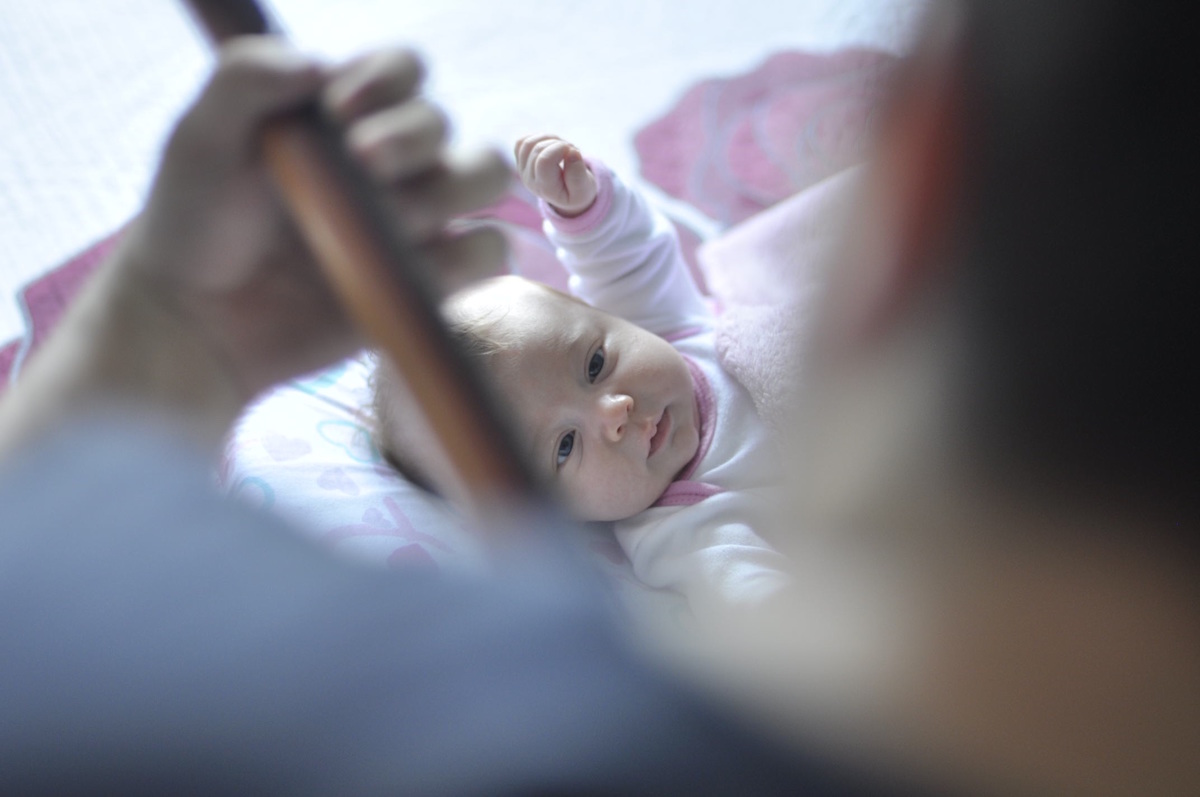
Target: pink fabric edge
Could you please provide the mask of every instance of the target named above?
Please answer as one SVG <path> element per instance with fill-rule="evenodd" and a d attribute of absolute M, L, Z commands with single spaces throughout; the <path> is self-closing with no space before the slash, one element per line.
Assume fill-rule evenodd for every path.
<path fill-rule="evenodd" d="M 697 452 L 652 506 L 668 506 L 691 505 L 723 491 L 720 487 L 706 483 L 691 481 L 691 477 L 711 447 L 716 425 L 716 406 L 711 387 L 704 373 L 690 357 L 681 354 L 688 367 L 694 384 L 700 439 Z"/>
<path fill-rule="evenodd" d="M 697 407 L 697 414 L 700 430 L 700 441 L 696 454 L 681 471 L 676 481 L 686 481 L 692 476 L 701 460 L 706 456 L 711 445 L 716 425 L 716 406 L 710 384 L 700 368 L 690 357 L 682 356 L 691 374 L 694 387 Z"/>
<path fill-rule="evenodd" d="M 599 225 L 606 217 L 611 207 L 613 195 L 613 173 L 600 159 L 584 158 L 585 162 L 595 175 L 598 183 L 598 193 L 595 201 L 584 213 L 574 217 L 561 216 L 546 200 L 539 199 L 538 204 L 542 213 L 559 231 L 570 234 L 578 234 L 587 232 Z"/>
<path fill-rule="evenodd" d="M 692 481 L 677 481 L 670 484 L 664 494 L 652 505 L 656 507 L 689 506 L 698 503 L 714 495 L 724 492 L 723 488 L 708 483 Z"/>

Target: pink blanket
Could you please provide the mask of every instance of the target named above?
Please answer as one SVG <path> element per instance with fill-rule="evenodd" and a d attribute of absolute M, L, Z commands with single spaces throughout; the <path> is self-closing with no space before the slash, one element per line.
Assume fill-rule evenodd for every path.
<path fill-rule="evenodd" d="M 714 295 L 720 297 L 724 307 L 717 320 L 717 352 L 725 368 L 748 389 L 764 422 L 778 433 L 798 387 L 810 298 L 823 269 L 831 262 L 844 225 L 849 221 L 860 167 L 844 170 L 755 216 L 698 250 L 699 264 Z"/>

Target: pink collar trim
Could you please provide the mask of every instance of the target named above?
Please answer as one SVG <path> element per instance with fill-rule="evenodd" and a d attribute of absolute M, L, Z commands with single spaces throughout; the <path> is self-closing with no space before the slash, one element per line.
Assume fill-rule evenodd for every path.
<path fill-rule="evenodd" d="M 690 506 L 714 495 L 724 492 L 723 488 L 707 483 L 682 480 L 673 482 L 668 487 L 653 505 L 654 507 Z"/>
<path fill-rule="evenodd" d="M 691 477 L 709 450 L 714 435 L 716 416 L 716 406 L 711 387 L 704 373 L 694 361 L 685 355 L 681 355 L 689 369 L 693 383 L 699 435 L 699 445 L 696 453 L 652 506 L 678 506 L 694 504 L 725 490 L 712 484 L 692 481 Z"/>
<path fill-rule="evenodd" d="M 696 326 L 686 327 L 661 336 L 669 342 L 672 343 L 697 335 L 706 330 L 703 326 L 695 325 Z"/>
<path fill-rule="evenodd" d="M 689 368 L 694 388 L 699 436 L 699 445 L 696 453 L 676 477 L 676 481 L 690 480 L 699 463 L 706 455 L 711 445 L 714 434 L 716 417 L 716 406 L 711 387 L 701 368 L 689 357 L 681 355 Z"/>

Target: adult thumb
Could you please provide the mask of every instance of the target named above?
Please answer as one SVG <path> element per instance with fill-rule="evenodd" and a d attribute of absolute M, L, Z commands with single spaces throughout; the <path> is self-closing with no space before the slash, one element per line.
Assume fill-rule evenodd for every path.
<path fill-rule="evenodd" d="M 182 148 L 196 155 L 238 157 L 253 148 L 255 134 L 265 120 L 276 114 L 298 107 L 316 96 L 324 80 L 323 70 L 315 60 L 297 51 L 277 38 L 264 36 L 245 36 L 232 39 L 222 46 L 215 71 L 191 109 L 183 116 L 172 138 L 170 148 Z"/>

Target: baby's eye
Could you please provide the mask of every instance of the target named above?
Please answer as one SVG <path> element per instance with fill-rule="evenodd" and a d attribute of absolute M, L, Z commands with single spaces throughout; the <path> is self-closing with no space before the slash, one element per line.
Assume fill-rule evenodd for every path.
<path fill-rule="evenodd" d="M 605 362 L 605 357 L 603 349 L 598 349 L 591 357 L 588 363 L 587 370 L 588 382 L 594 382 L 603 370 Z"/>
<path fill-rule="evenodd" d="M 561 467 L 570 456 L 573 450 L 575 441 L 575 432 L 571 431 L 562 437 L 559 442 L 556 454 L 556 466 Z"/>

